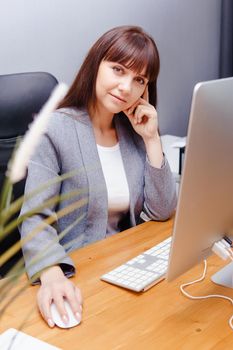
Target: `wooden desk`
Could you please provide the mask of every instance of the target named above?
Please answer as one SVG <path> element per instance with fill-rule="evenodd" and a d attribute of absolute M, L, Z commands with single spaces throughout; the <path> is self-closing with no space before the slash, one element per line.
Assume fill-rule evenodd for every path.
<path fill-rule="evenodd" d="M 228 324 L 228 320 L 232 313 L 232 307 L 229 302 L 218 299 L 214 299 L 195 301 L 189 300 L 180 294 L 179 285 L 183 282 L 194 279 L 201 274 L 203 269 L 202 265 L 197 266 L 182 277 L 171 283 L 164 281 L 144 293 L 137 294 L 104 282 L 99 279 L 101 275 L 152 246 L 171 234 L 172 226 L 172 220 L 164 223 L 150 222 L 118 234 L 107 239 L 88 246 L 73 253 L 72 257 L 76 261 L 78 268 L 77 276 L 72 280 L 78 284 L 82 291 L 84 299 L 83 321 L 79 326 L 68 330 L 62 330 L 58 328 L 50 329 L 40 317 L 36 307 L 36 295 L 38 287 L 28 287 L 7 310 L 0 322 L 0 333 L 11 327 L 19 328 L 26 314 L 31 314 L 23 328 L 24 332 L 66 350 L 99 350 L 134 350 L 141 349 L 145 350 L 156 349 L 161 350 L 172 349 L 187 350 L 196 349 L 201 350 L 218 349 L 225 350 L 233 348 L 233 333 Z M 197 286 L 190 286 L 189 291 L 197 295 L 222 293 L 226 295 L 233 296 L 232 290 L 214 285 L 208 278 Z M 223 262 L 217 257 L 212 257 L 208 260 L 209 264 L 208 276 L 215 272 Z M 19 284 L 24 282 L 25 276 Z"/>

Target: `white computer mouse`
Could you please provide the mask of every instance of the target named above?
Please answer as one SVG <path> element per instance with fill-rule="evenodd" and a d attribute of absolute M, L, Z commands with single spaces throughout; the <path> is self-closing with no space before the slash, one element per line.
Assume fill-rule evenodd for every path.
<path fill-rule="evenodd" d="M 74 315 L 72 310 L 69 304 L 65 299 L 64 301 L 64 305 L 67 312 L 69 321 L 68 322 L 67 324 L 63 321 L 61 317 L 55 304 L 53 301 L 50 307 L 52 319 L 57 326 L 61 328 L 69 328 L 77 326 L 81 321 L 81 314 L 80 316 L 80 320 L 78 321 Z"/>

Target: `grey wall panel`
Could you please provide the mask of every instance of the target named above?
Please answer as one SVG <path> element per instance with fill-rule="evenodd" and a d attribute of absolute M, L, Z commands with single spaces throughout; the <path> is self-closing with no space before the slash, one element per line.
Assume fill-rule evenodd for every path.
<path fill-rule="evenodd" d="M 75 0 L 0 0 L 0 74 L 29 71 L 48 71 L 55 75 L 60 81 L 64 81 L 70 84 L 86 53 L 92 43 L 104 32 L 114 26 L 125 24 L 134 24 L 143 26 L 156 39 L 161 57 L 161 71 L 159 79 L 159 103 L 158 107 L 161 132 L 177 135 L 182 135 L 186 134 L 192 92 L 194 84 L 198 81 L 212 79 L 218 76 L 219 51 L 220 9 L 221 0 L 96 0 L 87 0 L 83 1 Z"/>

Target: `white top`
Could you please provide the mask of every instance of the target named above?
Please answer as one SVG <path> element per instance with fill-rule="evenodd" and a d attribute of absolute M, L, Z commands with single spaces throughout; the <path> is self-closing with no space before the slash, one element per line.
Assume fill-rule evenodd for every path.
<path fill-rule="evenodd" d="M 118 225 L 121 218 L 128 212 L 129 208 L 129 189 L 123 164 L 119 143 L 111 147 L 105 147 L 98 145 L 97 146 L 98 151 L 106 184 L 108 196 L 108 217 L 107 236 L 120 231 Z"/>

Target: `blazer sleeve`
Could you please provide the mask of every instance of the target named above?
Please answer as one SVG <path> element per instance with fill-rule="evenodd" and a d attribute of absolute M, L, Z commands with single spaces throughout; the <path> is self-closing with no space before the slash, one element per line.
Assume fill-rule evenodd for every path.
<path fill-rule="evenodd" d="M 161 168 L 153 167 L 149 162 L 146 152 L 145 144 L 141 136 L 136 133 L 127 117 L 123 114 L 120 114 L 116 120 L 117 124 L 118 136 L 120 135 L 121 139 L 126 140 L 125 147 L 132 152 L 136 152 L 140 155 L 140 159 L 139 163 L 135 165 L 135 173 L 139 174 L 137 186 L 138 186 L 137 191 L 140 192 L 140 199 L 141 197 L 140 205 L 138 205 L 137 200 L 134 209 L 133 208 L 135 217 L 130 219 L 132 224 L 140 223 L 142 218 L 143 221 L 156 220 L 161 220 L 159 221 L 167 220 L 173 213 L 176 207 L 177 201 L 175 178 L 172 173 L 168 162 L 165 156 L 164 157 L 163 163 Z M 127 151 L 127 157 L 129 157 L 129 151 Z M 132 159 L 128 158 L 130 164 L 131 160 Z M 133 140 L 133 146 L 131 141 L 131 140 Z"/>
<path fill-rule="evenodd" d="M 25 265 L 27 273 L 30 279 L 37 273 L 50 266 L 59 264 L 67 276 L 73 275 L 75 271 L 73 261 L 68 257 L 64 248 L 59 242 L 59 238 L 56 228 L 57 215 L 55 210 L 56 208 L 55 204 L 42 209 L 38 208 L 41 205 L 47 200 L 59 194 L 61 184 L 60 181 L 48 187 L 37 195 L 30 199 L 24 201 L 20 214 L 21 217 L 31 210 L 37 208 L 31 217 L 24 219 L 19 228 L 21 235 L 22 248 L 25 261 Z M 25 194 L 29 194 L 33 190 L 43 183 L 47 183 L 49 180 L 58 178 L 60 170 L 59 153 L 54 144 L 49 132 L 42 136 L 40 144 L 30 162 L 29 163 L 25 189 Z M 51 216 L 54 220 L 54 224 L 46 224 L 42 221 Z"/>
<path fill-rule="evenodd" d="M 161 168 L 156 168 L 150 165 L 148 159 L 146 159 L 145 168 L 144 198 L 144 206 L 143 212 L 141 216 L 142 219 L 153 220 L 167 220 L 173 213 L 175 209 L 177 204 L 177 200 L 176 187 L 175 179 L 172 173 L 168 162 L 165 156 L 164 157 L 163 164 Z"/>

